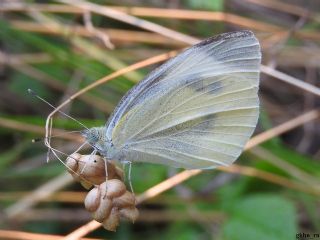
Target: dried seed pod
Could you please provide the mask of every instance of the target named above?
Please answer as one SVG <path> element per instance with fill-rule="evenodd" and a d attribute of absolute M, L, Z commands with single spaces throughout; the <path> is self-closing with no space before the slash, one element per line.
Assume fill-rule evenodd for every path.
<path fill-rule="evenodd" d="M 87 189 L 91 188 L 93 184 L 96 185 L 103 183 L 106 179 L 105 163 L 105 159 L 98 155 L 82 155 L 78 153 L 74 153 L 66 159 L 66 165 L 71 169 L 68 169 L 69 172 L 73 177 L 76 181 L 78 181 Z M 114 163 L 107 161 L 108 179 L 123 179 L 123 171 L 114 164 Z"/>
<path fill-rule="evenodd" d="M 98 188 L 93 188 L 87 195 L 84 201 L 85 207 L 89 212 L 93 212 L 97 210 L 99 206 L 100 202 L 100 193 Z"/>
<path fill-rule="evenodd" d="M 109 217 L 111 211 L 113 206 L 112 205 L 112 201 L 108 198 L 101 196 L 100 201 L 100 203 L 98 209 L 95 211 L 94 212 L 92 216 L 96 221 L 101 222 L 105 220 L 105 219 Z"/>
<path fill-rule="evenodd" d="M 117 179 L 112 179 L 106 182 L 106 187 L 107 191 L 106 194 L 108 198 L 112 198 L 121 196 L 122 195 L 126 192 L 126 188 L 125 184 L 121 181 Z M 99 185 L 102 186 L 103 184 Z"/>
<path fill-rule="evenodd" d="M 67 169 L 68 171 L 76 181 L 80 181 L 80 177 L 76 174 L 73 172 L 77 172 L 78 168 L 79 168 L 78 163 L 79 165 L 79 160 L 81 159 L 82 155 L 78 153 L 74 153 L 67 158 L 66 163 L 66 164 L 69 168 Z"/>
<path fill-rule="evenodd" d="M 136 221 L 139 215 L 139 212 L 137 208 L 136 207 L 132 207 L 130 208 L 126 208 L 120 209 L 120 216 L 125 219 L 130 220 L 133 224 Z"/>
<path fill-rule="evenodd" d="M 87 195 L 85 199 L 85 207 L 88 211 L 93 213 L 93 218 L 97 221 L 101 222 L 106 218 L 108 217 L 112 209 L 112 201 L 111 199 L 106 197 L 106 183 L 104 182 L 98 187 L 93 188 Z"/>
<path fill-rule="evenodd" d="M 138 211 L 134 204 L 136 203 L 134 194 L 126 190 L 124 183 L 119 180 L 115 179 L 111 179 L 97 186 L 91 190 L 88 194 L 85 199 L 85 206 L 88 211 L 92 213 L 93 218 L 97 221 L 102 223 L 105 229 L 112 231 L 115 231 L 118 225 L 119 225 L 120 217 L 129 220 L 133 222 L 137 219 L 138 215 Z"/>
<path fill-rule="evenodd" d="M 119 197 L 113 199 L 113 206 L 117 207 L 122 208 L 133 206 L 135 205 L 136 200 L 134 195 L 130 192 L 126 191 L 124 194 Z"/>
<path fill-rule="evenodd" d="M 108 218 L 105 219 L 102 223 L 103 227 L 108 230 L 111 231 L 116 231 L 116 229 L 118 226 L 120 222 L 120 217 L 119 210 L 116 208 L 112 208 L 112 210 Z"/>

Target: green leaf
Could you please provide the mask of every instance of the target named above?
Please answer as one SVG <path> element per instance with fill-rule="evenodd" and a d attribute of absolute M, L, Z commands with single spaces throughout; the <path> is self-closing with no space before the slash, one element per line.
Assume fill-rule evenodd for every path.
<path fill-rule="evenodd" d="M 223 11 L 224 7 L 224 0 L 188 0 L 189 4 L 192 8 L 208 10 L 221 11 Z"/>
<path fill-rule="evenodd" d="M 28 146 L 29 146 L 30 142 L 28 141 L 24 141 L 20 143 L 11 148 L 7 151 L 0 154 L 0 173 L 2 173 L 5 169 L 7 167 L 21 155 L 23 151 L 25 151 Z"/>
<path fill-rule="evenodd" d="M 204 238 L 203 230 L 196 225 L 197 224 L 192 224 L 179 222 L 175 222 L 175 223 L 171 225 L 167 232 L 163 235 L 161 234 L 158 239 L 168 239 L 185 240 L 202 239 L 206 239 L 208 238 Z"/>
<path fill-rule="evenodd" d="M 223 234 L 225 239 L 232 240 L 244 240 L 242 239 L 251 240 L 282 240 L 295 239 L 295 235 L 297 231 L 297 225 L 296 221 L 297 217 L 294 206 L 290 201 L 284 198 L 273 195 L 263 194 L 265 195 L 253 195 L 240 200 L 236 204 L 230 211 L 230 219 L 223 225 Z"/>
<path fill-rule="evenodd" d="M 166 179 L 167 175 L 167 167 L 162 165 L 150 164 L 145 163 L 147 164 L 133 164 L 132 167 L 132 174 L 131 172 L 132 178 L 132 185 L 134 186 L 134 190 L 137 192 L 142 192 L 151 187 Z M 128 172 L 126 176 L 128 176 Z"/>

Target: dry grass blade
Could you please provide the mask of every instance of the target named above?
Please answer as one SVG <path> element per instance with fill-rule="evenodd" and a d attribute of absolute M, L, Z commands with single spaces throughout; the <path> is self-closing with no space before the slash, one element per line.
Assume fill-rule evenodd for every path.
<path fill-rule="evenodd" d="M 42 239 L 51 240 L 58 240 L 62 238 L 62 236 L 47 234 L 39 234 L 26 232 L 9 230 L 0 230 L 0 239 L 4 239 L 11 240 L 9 239 L 16 240 L 44 240 Z M 86 240 L 100 240 L 97 238 L 81 238 L 79 239 Z"/>
<path fill-rule="evenodd" d="M 5 64 L 13 62 L 18 65 L 20 63 L 36 64 L 41 63 L 47 63 L 52 61 L 53 60 L 51 56 L 49 54 L 45 53 L 34 53 L 6 54 L 0 53 L 0 63 L 4 65 Z"/>
<path fill-rule="evenodd" d="M 317 87 L 313 86 L 313 85 L 306 82 L 300 80 L 291 76 L 276 70 L 270 67 L 263 65 L 261 65 L 260 69 L 262 73 L 266 74 L 280 80 L 304 90 L 314 94 L 318 96 L 320 96 L 320 89 Z"/>
<path fill-rule="evenodd" d="M 201 11 L 192 10 L 174 9 L 149 8 L 137 7 L 127 8 L 123 7 L 114 7 L 114 9 L 131 14 L 135 16 L 146 17 L 155 17 L 175 19 L 196 20 L 219 21 L 242 27 L 268 32 L 272 32 L 284 30 L 281 27 L 274 25 L 255 20 L 230 13 L 221 12 Z"/>
<path fill-rule="evenodd" d="M 127 30 L 115 29 L 97 28 L 98 30 L 103 32 L 109 35 L 112 41 L 119 43 L 123 42 L 134 43 L 143 43 L 165 45 L 173 46 L 178 47 L 182 47 L 188 45 L 179 41 L 173 41 L 167 37 L 154 33 L 139 31 Z M 57 28 L 53 27 L 47 28 L 41 24 L 32 22 L 25 21 L 13 20 L 9 23 L 15 28 L 24 31 L 31 32 L 57 35 L 61 35 L 61 31 Z M 85 27 L 71 25 L 73 26 L 68 26 L 69 32 L 74 35 L 88 37 L 93 37 L 92 33 L 88 31 Z M 37 61 L 36 57 L 34 61 Z"/>
<path fill-rule="evenodd" d="M 261 170 L 250 167 L 233 164 L 234 165 L 232 165 L 228 167 L 219 167 L 218 169 L 226 172 L 244 175 L 246 176 L 255 177 L 275 184 L 288 188 L 294 189 L 298 191 L 309 193 L 318 196 L 320 196 L 320 189 L 316 187 L 310 186 L 306 186 L 305 183 L 301 183 L 293 180 L 291 180 L 285 177 L 282 177 L 276 174 Z"/>
<path fill-rule="evenodd" d="M 221 12 L 199 11 L 194 10 L 172 9 L 151 8 L 139 7 L 113 7 L 114 6 L 107 8 L 117 11 L 139 17 L 150 17 L 171 18 L 176 19 L 197 20 L 220 21 L 226 22 L 234 25 L 269 32 L 278 31 L 283 29 L 277 26 L 248 18 L 229 13 Z M 68 4 L 72 4 L 72 6 L 64 6 L 52 4 L 31 4 L 27 5 L 39 11 L 48 12 L 62 13 L 83 14 L 88 7 L 86 6 L 78 6 L 74 3 L 68 2 Z M 25 11 L 25 6 L 21 4 L 6 4 L 2 7 L 2 11 Z M 101 11 L 95 13 L 104 15 Z M 167 37 L 171 37 L 170 35 Z"/>
<path fill-rule="evenodd" d="M 63 37 L 68 39 L 74 46 L 82 51 L 87 55 L 99 61 L 110 68 L 115 71 L 126 67 L 126 65 L 114 57 L 109 53 L 105 53 L 104 51 L 93 44 L 86 40 L 76 36 L 72 36 L 72 32 L 70 27 L 61 23 L 57 18 L 49 17 L 41 13 L 37 12 L 33 9 L 29 7 L 30 11 L 29 15 L 34 19 L 40 23 L 46 28 L 51 29 L 55 29 L 60 32 Z M 130 80 L 134 82 L 139 81 L 142 77 L 140 74 L 134 71 L 131 71 L 124 75 Z"/>
<path fill-rule="evenodd" d="M 2 127 L 10 129 L 19 130 L 17 131 L 32 132 L 38 134 L 44 135 L 45 133 L 44 128 L 36 125 L 35 125 L 14 120 L 6 118 L 0 117 L 0 127 Z M 79 142 L 83 142 L 82 138 L 80 135 L 72 133 L 64 134 L 67 132 L 66 131 L 59 129 L 53 129 L 53 134 L 59 136 L 59 138 L 75 141 Z"/>
<path fill-rule="evenodd" d="M 101 223 L 98 222 L 94 220 L 91 221 L 84 225 L 79 228 L 66 236 L 63 238 L 61 239 L 64 240 L 76 240 L 82 237 L 95 230 L 101 226 Z"/>
<path fill-rule="evenodd" d="M 140 19 L 122 12 L 106 7 L 85 1 L 79 0 L 57 0 L 60 2 L 72 5 L 83 9 L 90 12 L 98 13 L 111 18 L 119 20 L 138 27 L 142 27 L 147 30 L 154 32 L 160 33 L 160 34 L 182 42 L 196 43 L 198 41 L 197 39 L 181 33 L 174 31 L 170 29 L 148 21 Z"/>
<path fill-rule="evenodd" d="M 197 175 L 202 172 L 202 170 L 196 169 L 194 170 L 186 170 L 179 173 L 172 177 L 171 177 L 149 189 L 144 192 L 137 197 L 137 203 L 141 203 L 145 201 L 150 198 L 154 197 L 167 190 L 175 186 L 192 177 L 193 176 Z"/>
<path fill-rule="evenodd" d="M 86 194 L 86 192 L 68 191 L 60 191 L 54 193 L 50 196 L 44 199 L 41 200 L 44 202 L 50 202 L 79 203 L 83 203 L 83 199 L 85 198 Z M 6 201 L 18 199 L 22 198 L 30 194 L 30 192 L 28 191 L 22 191 L 24 192 L 18 191 L 20 192 L 0 192 L 0 200 L 4 200 Z"/>
<path fill-rule="evenodd" d="M 307 17 L 312 19 L 316 21 L 320 21 L 319 20 L 312 11 L 302 7 L 295 5 L 286 3 L 281 1 L 271 0 L 263 0 L 265 1 L 257 0 L 245 0 L 245 1 L 268 8 L 278 11 L 284 12 L 302 17 Z"/>
<path fill-rule="evenodd" d="M 156 17 L 176 19 L 195 20 L 220 21 L 246 28 L 267 32 L 280 33 L 284 33 L 287 31 L 283 28 L 269 23 L 266 23 L 230 13 L 220 12 L 199 11 L 193 10 L 171 9 L 150 8 L 136 7 L 107 7 L 110 9 L 118 11 L 139 17 Z M 54 4 L 29 4 L 32 8 L 38 11 L 60 13 L 83 14 L 87 9 L 76 6 L 65 6 Z M 320 36 L 319 32 L 297 30 L 299 31 L 294 32 L 294 36 L 302 39 L 319 40 Z M 5 12 L 12 11 L 25 11 L 26 5 L 19 3 L 12 4 L 7 3 L 2 6 L 1 11 Z"/>
<path fill-rule="evenodd" d="M 315 109 L 307 112 L 282 124 L 278 126 L 268 130 L 260 134 L 255 136 L 249 141 L 245 147 L 245 151 L 264 142 L 267 140 L 271 139 L 284 133 L 305 123 L 316 119 L 320 116 L 319 110 Z"/>
<path fill-rule="evenodd" d="M 73 180 L 69 173 L 65 173 L 49 181 L 35 190 L 31 193 L 14 204 L 4 210 L 5 213 L 8 218 L 14 218 L 25 211 L 27 209 L 31 207 L 35 204 L 41 200 L 46 198 L 52 194 L 54 192 L 64 187 L 73 182 Z"/>

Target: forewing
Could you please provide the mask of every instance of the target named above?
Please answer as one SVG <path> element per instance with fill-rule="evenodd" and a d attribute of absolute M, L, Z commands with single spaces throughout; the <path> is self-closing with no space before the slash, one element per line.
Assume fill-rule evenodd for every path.
<path fill-rule="evenodd" d="M 261 57 L 259 43 L 251 31 L 241 31 L 220 35 L 206 40 L 188 49 L 153 72 L 125 96 L 110 121 L 108 127 L 109 136 L 126 161 L 140 161 L 166 164 L 177 167 L 192 168 L 210 168 L 220 165 L 229 165 L 239 156 L 245 144 L 255 128 L 259 112 L 258 90 L 260 61 Z"/>

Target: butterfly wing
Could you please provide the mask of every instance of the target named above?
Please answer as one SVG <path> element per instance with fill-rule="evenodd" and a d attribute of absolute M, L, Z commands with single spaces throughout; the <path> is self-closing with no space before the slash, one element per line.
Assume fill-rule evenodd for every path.
<path fill-rule="evenodd" d="M 154 71 L 125 95 L 107 124 L 107 138 L 111 139 L 117 151 L 116 155 L 121 160 L 130 161 L 159 163 L 177 167 L 189 168 L 211 168 L 221 165 L 228 165 L 237 159 L 254 130 L 256 125 L 259 113 L 259 101 L 257 92 L 259 83 L 259 69 L 261 58 L 259 43 L 251 31 L 240 31 L 219 35 L 205 40 L 189 48 Z"/>

